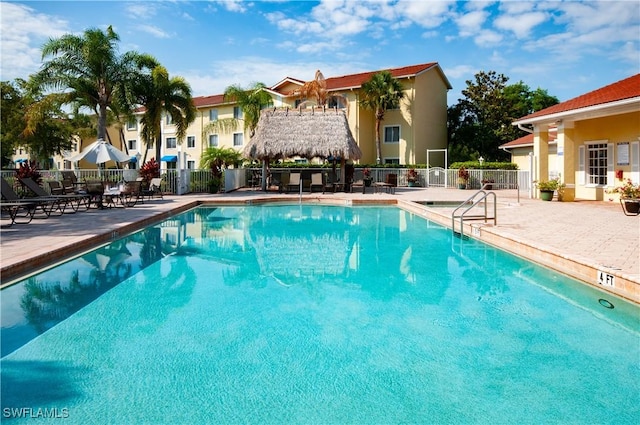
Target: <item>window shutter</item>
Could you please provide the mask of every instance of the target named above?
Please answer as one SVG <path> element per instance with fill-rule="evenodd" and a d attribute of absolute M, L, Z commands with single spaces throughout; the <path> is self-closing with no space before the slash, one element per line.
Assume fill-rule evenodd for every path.
<path fill-rule="evenodd" d="M 606 186 L 615 186 L 615 174 L 614 165 L 615 165 L 614 150 L 615 146 L 613 143 L 607 144 L 607 181 Z"/>
<path fill-rule="evenodd" d="M 586 185 L 585 164 L 585 146 L 579 146 L 578 153 L 578 184 L 582 185 Z"/>
<path fill-rule="evenodd" d="M 631 177 L 632 181 L 636 184 L 640 184 L 640 142 L 632 142 L 630 145 L 630 153 L 631 173 Z"/>

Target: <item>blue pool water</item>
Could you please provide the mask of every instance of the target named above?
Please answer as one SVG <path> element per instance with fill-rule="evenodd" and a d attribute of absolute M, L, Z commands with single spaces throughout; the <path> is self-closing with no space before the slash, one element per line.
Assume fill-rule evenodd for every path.
<path fill-rule="evenodd" d="M 395 207 L 343 207 L 306 205 L 199 207 L 1 291 L 2 319 L 1 401 L 3 422 L 41 422 L 44 415 L 64 417 L 63 423 L 164 424 L 228 424 L 245 423 L 280 424 L 467 423 L 497 424 L 588 423 L 634 424 L 640 422 L 640 321 L 638 308 L 531 263 L 472 240 L 451 239 L 451 231 Z M 608 299 L 616 308 L 606 309 L 598 300 Z"/>

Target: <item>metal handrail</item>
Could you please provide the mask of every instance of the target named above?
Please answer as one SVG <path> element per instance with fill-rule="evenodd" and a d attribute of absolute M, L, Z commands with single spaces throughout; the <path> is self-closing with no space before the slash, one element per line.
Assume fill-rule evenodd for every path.
<path fill-rule="evenodd" d="M 485 191 L 484 186 L 453 210 L 452 215 L 452 231 L 456 234 L 455 226 L 455 222 L 458 217 L 460 220 L 460 237 L 464 237 L 464 217 L 476 219 L 484 219 L 485 224 L 490 219 L 492 219 L 494 223 L 494 227 L 497 223 L 497 198 L 495 192 L 491 191 Z M 484 214 L 472 216 L 465 216 L 468 212 L 479 204 L 481 202 L 483 202 Z M 491 197 L 493 198 L 493 217 L 489 217 L 487 211 L 487 199 Z M 455 214 L 466 205 L 466 208 L 458 215 Z M 480 195 L 479 199 L 475 199 Z"/>

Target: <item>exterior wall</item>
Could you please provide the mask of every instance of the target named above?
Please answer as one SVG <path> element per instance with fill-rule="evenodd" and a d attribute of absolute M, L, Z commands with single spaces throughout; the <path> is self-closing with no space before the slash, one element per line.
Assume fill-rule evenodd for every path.
<path fill-rule="evenodd" d="M 553 167 L 565 170 L 567 188 L 575 193 L 575 198 L 587 200 L 598 200 L 617 201 L 617 196 L 606 193 L 610 189 L 621 184 L 623 179 L 630 178 L 636 183 L 640 183 L 640 171 L 634 170 L 634 163 L 638 165 L 638 157 L 633 158 L 632 150 L 637 155 L 637 144 L 640 140 L 640 112 L 627 113 L 566 123 L 558 128 L 558 139 L 567 143 L 562 154 L 554 157 L 549 153 L 547 160 L 538 161 L 536 169 L 539 175 L 548 168 L 550 176 Z M 610 148 L 607 154 L 607 183 L 602 185 L 588 184 L 588 157 L 585 148 L 591 143 L 598 143 L 607 144 Z M 542 148 L 549 133 L 540 126 L 534 136 L 534 148 Z M 580 168 L 580 162 L 584 160 L 584 169 Z M 616 177 L 616 171 L 620 172 L 622 178 Z M 625 160 L 628 152 L 629 161 Z"/>
<path fill-rule="evenodd" d="M 640 141 L 640 112 L 631 113 L 607 117 L 576 122 L 575 127 L 576 150 L 575 157 L 579 159 L 578 146 L 583 146 L 591 142 L 599 141 L 613 145 L 614 157 L 606 160 L 612 161 L 614 170 L 621 170 L 623 179 L 632 178 L 635 183 L 640 183 L 638 176 L 632 175 L 631 160 L 625 165 L 619 165 L 619 146 L 623 143 L 631 143 Z M 576 197 L 581 199 L 598 200 L 618 200 L 617 195 L 607 194 L 607 190 L 621 184 L 622 180 L 614 177 L 609 178 L 605 187 L 586 184 L 581 185 L 577 163 L 575 167 L 576 181 Z"/>
<path fill-rule="evenodd" d="M 426 163 L 426 149 L 446 149 L 447 84 L 439 69 L 432 68 L 413 77 L 400 79 L 407 95 L 400 109 L 387 111 L 381 124 L 382 158 L 397 158 L 401 164 Z M 224 103 L 217 105 L 209 105 L 198 107 L 196 119 L 187 129 L 186 135 L 195 137 L 195 147 L 187 148 L 187 139 L 177 141 L 176 148 L 166 148 L 167 137 L 175 137 L 175 126 L 166 124 L 166 119 L 162 123 L 162 140 L 161 155 L 178 155 L 181 161 L 192 161 L 198 169 L 202 155 L 209 145 L 209 136 L 212 132 L 203 133 L 203 129 L 209 124 L 209 111 L 216 108 L 218 112 L 218 119 L 233 118 L 233 104 Z M 376 163 L 375 124 L 374 113 L 359 107 L 360 89 L 334 91 L 328 93 L 343 95 L 348 101 L 348 120 L 353 136 L 363 152 L 363 156 L 359 163 Z M 109 128 L 112 143 L 119 149 L 135 157 L 148 160 L 155 157 L 155 147 L 147 149 L 140 135 L 140 125 L 130 131 L 125 124 L 122 138 L 117 127 Z M 218 131 L 218 147 L 228 147 L 240 150 L 249 142 L 249 133 L 245 131 L 241 120 L 237 129 L 230 132 Z M 384 126 L 400 126 L 400 142 L 396 144 L 384 144 Z M 295 107 L 296 97 L 280 95 L 270 91 L 274 107 Z M 301 86 L 292 82 L 286 82 L 277 89 L 283 93 L 289 93 Z M 243 133 L 243 146 L 233 146 L 234 133 Z M 136 140 L 136 149 L 128 150 L 126 146 L 128 140 Z M 82 161 L 79 168 L 95 168 L 95 164 L 89 164 Z M 86 139 L 76 153 L 95 140 Z M 62 158 L 57 158 L 53 161 L 63 167 Z M 167 164 L 162 162 L 161 167 L 166 168 Z M 133 165 L 138 169 L 141 164 Z"/>
<path fill-rule="evenodd" d="M 511 149 L 511 162 L 516 164 L 519 170 L 524 170 L 531 171 L 529 154 L 533 152 L 533 147 L 523 147 Z M 545 180 L 556 177 L 558 173 L 557 160 L 557 146 L 554 144 L 550 144 L 548 151 L 549 175 Z M 535 162 L 534 164 L 533 163 L 535 169 Z"/>
<path fill-rule="evenodd" d="M 437 69 L 431 69 L 416 77 L 415 91 L 412 117 L 416 124 L 413 128 L 415 141 L 414 148 L 414 163 L 421 164 L 426 164 L 427 149 L 447 149 L 447 88 Z M 445 164 L 435 163 L 431 166 L 444 166 Z"/>

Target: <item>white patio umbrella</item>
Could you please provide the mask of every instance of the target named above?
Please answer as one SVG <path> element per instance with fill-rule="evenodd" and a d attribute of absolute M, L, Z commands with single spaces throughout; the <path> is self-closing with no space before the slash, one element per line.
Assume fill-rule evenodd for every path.
<path fill-rule="evenodd" d="M 118 162 L 126 162 L 130 160 L 130 156 L 114 147 L 114 146 L 102 139 L 100 139 L 85 148 L 82 152 L 77 155 L 67 159 L 70 161 L 75 162 L 85 159 L 90 162 L 97 164 L 101 164 L 111 160 Z"/>

